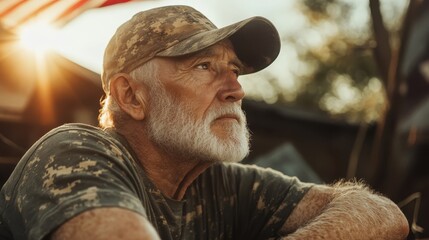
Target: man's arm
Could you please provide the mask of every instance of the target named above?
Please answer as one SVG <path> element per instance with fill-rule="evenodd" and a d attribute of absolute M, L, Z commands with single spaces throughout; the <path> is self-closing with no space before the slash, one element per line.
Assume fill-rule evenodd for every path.
<path fill-rule="evenodd" d="M 74 240 L 88 239 L 95 240 L 110 239 L 141 240 L 152 239 L 156 240 L 160 239 L 156 231 L 147 219 L 140 215 L 129 210 L 118 208 L 96 208 L 82 213 L 73 218 L 62 225 L 51 235 L 51 240 L 57 240 L 61 239 Z"/>
<path fill-rule="evenodd" d="M 299 203 L 285 223 L 282 229 L 282 234 L 290 234 L 282 239 L 286 240 L 303 239 L 386 239 L 392 240 L 397 239 L 405 239 L 408 234 L 409 229 L 407 220 L 398 207 L 393 202 L 386 198 L 376 194 L 363 185 L 358 183 L 339 183 L 333 186 L 316 185 L 312 187 Z"/>

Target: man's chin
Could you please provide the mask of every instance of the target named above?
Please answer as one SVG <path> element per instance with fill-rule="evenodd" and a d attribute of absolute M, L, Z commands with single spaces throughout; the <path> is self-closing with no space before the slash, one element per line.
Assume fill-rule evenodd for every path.
<path fill-rule="evenodd" d="M 237 129 L 235 129 L 226 134 L 219 135 L 213 134 L 214 138 L 216 138 L 218 146 L 216 153 L 218 162 L 241 162 L 249 153 L 249 139 L 247 131 L 240 131 Z"/>
<path fill-rule="evenodd" d="M 239 124 L 234 120 L 236 122 L 231 123 L 214 125 L 211 126 L 210 131 L 211 135 L 215 137 L 220 141 L 227 141 L 229 142 L 235 140 L 233 139 L 238 139 L 238 135 L 241 134 L 240 131 L 241 128 Z"/>
<path fill-rule="evenodd" d="M 240 143 L 242 142 L 237 143 L 237 141 L 232 141 L 231 143 L 226 146 L 224 144 L 223 149 L 223 150 L 218 152 L 218 162 L 231 162 L 229 163 L 237 162 L 241 162 L 249 153 L 249 148 L 247 143 Z"/>

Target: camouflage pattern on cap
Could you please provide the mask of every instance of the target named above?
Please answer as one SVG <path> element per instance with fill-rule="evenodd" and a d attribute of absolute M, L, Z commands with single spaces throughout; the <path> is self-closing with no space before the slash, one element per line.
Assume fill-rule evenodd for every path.
<path fill-rule="evenodd" d="M 104 91 L 108 94 L 110 78 L 117 73 L 128 73 L 156 56 L 171 57 L 184 55 L 196 52 L 208 47 L 226 38 L 230 38 L 238 57 L 247 66 L 243 74 L 251 73 L 266 67 L 277 57 L 280 47 L 280 42 L 278 34 L 275 28 L 267 19 L 260 17 L 253 17 L 219 29 L 208 19 L 198 11 L 188 6 L 166 6 L 136 13 L 131 19 L 120 26 L 107 45 L 104 55 L 102 82 Z M 254 37 L 261 39 L 261 30 L 265 38 L 252 46 L 243 47 L 254 41 Z M 264 47 L 259 44 L 261 41 L 268 46 Z"/>

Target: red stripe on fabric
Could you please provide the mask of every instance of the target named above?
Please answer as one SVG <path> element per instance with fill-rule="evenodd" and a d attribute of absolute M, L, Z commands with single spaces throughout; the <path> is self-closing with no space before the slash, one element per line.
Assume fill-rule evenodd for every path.
<path fill-rule="evenodd" d="M 111 5 L 122 3 L 130 2 L 132 0 L 107 0 L 101 5 L 99 6 L 101 7 L 105 7 Z"/>
<path fill-rule="evenodd" d="M 2 17 L 8 14 L 14 10 L 20 5 L 26 2 L 28 0 L 22 0 L 18 2 L 8 8 L 4 11 L 1 12 L 0 17 Z"/>
<path fill-rule="evenodd" d="M 30 14 L 29 14 L 25 17 L 22 19 L 17 23 L 18 25 L 23 23 L 27 21 L 33 17 L 36 16 L 43 11 L 49 7 L 53 4 L 57 2 L 59 0 L 51 0 L 50 2 L 46 3 L 38 8 Z"/>
<path fill-rule="evenodd" d="M 60 15 L 54 20 L 57 21 L 58 21 L 70 14 L 76 10 L 81 7 L 86 3 L 89 1 L 87 0 L 80 0 L 80 1 L 76 3 L 68 8 Z"/>

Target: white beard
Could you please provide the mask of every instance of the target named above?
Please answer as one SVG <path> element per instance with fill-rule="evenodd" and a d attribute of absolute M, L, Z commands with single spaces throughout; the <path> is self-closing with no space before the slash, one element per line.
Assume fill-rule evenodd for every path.
<path fill-rule="evenodd" d="M 157 99 L 151 103 L 150 115 L 148 115 L 148 132 L 152 140 L 170 154 L 175 154 L 178 158 L 193 159 L 197 159 L 206 161 L 225 162 L 238 162 L 248 155 L 249 151 L 249 133 L 247 126 L 246 118 L 239 104 L 235 103 L 229 103 L 216 109 L 209 109 L 204 119 L 197 123 L 191 115 L 190 104 L 180 103 L 176 102 L 161 86 L 151 91 L 151 99 Z M 228 131 L 227 137 L 223 139 L 213 133 L 211 126 L 215 119 L 226 114 L 233 114 L 239 118 L 237 122 L 232 122 L 228 121 L 225 125 L 225 131 Z"/>

